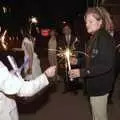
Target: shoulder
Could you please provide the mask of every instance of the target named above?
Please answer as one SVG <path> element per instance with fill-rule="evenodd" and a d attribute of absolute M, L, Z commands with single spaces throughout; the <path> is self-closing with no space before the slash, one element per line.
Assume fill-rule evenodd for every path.
<path fill-rule="evenodd" d="M 5 68 L 5 66 L 1 60 L 0 63 L 0 68 Z"/>
<path fill-rule="evenodd" d="M 100 39 L 100 41 L 104 42 L 108 42 L 109 40 L 109 42 L 114 38 L 105 30 L 101 30 L 97 33 L 96 38 L 96 39 Z"/>
<path fill-rule="evenodd" d="M 114 41 L 113 37 L 106 31 L 104 30 L 102 31 L 98 34 L 96 38 L 98 42 L 99 47 L 107 49 L 109 48 L 110 49 L 114 49 L 115 48 L 114 45 L 113 41 Z"/>

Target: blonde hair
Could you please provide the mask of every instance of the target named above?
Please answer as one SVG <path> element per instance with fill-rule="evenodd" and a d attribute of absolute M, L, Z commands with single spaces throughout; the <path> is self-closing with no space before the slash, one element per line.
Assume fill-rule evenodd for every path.
<path fill-rule="evenodd" d="M 104 27 L 108 32 L 113 31 L 114 27 L 113 22 L 109 13 L 105 8 L 101 7 L 95 7 L 91 8 L 88 8 L 85 14 L 84 18 L 86 19 L 86 16 L 89 14 L 93 14 L 93 15 L 96 19 L 96 20 L 100 21 L 98 20 L 102 20 L 102 26 L 100 27 Z"/>

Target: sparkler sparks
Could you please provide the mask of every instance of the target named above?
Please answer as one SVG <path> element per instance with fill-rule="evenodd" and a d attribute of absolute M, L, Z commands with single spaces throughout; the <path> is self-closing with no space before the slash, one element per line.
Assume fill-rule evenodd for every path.
<path fill-rule="evenodd" d="M 60 58 L 58 62 L 60 63 L 62 60 L 65 60 L 64 65 L 65 63 L 65 67 L 67 65 L 67 67 L 66 67 L 65 68 L 67 72 L 67 68 L 68 67 L 68 71 L 72 70 L 71 69 L 70 61 L 70 57 L 76 57 L 76 54 L 81 54 L 88 57 L 90 56 L 86 53 L 82 51 L 76 51 L 75 49 L 71 49 L 66 47 L 65 49 L 59 48 L 59 50 L 53 49 L 48 49 L 48 51 L 56 51 L 57 52 L 57 56 Z M 70 81 L 71 81 L 75 80 L 71 78 Z M 69 77 L 67 75 L 66 73 L 66 77 Z"/>
<path fill-rule="evenodd" d="M 69 48 L 66 48 L 65 52 L 65 56 L 67 61 L 68 66 L 68 70 L 71 70 L 70 59 L 70 57 L 72 53 L 71 53 Z"/>
<path fill-rule="evenodd" d="M 66 47 L 67 48 L 63 49 L 60 47 L 59 50 L 53 49 L 48 49 L 48 51 L 56 51 L 57 52 L 57 56 L 60 58 L 61 58 L 58 62 L 60 63 L 62 60 L 70 58 L 71 56 L 75 56 L 75 54 L 81 54 L 85 56 L 89 57 L 88 54 L 82 51 L 76 51 L 75 49 L 71 49 Z"/>
<path fill-rule="evenodd" d="M 7 46 L 5 42 L 5 37 L 7 33 L 7 30 L 5 30 L 3 34 L 0 38 L 1 43 L 4 49 L 7 50 Z"/>

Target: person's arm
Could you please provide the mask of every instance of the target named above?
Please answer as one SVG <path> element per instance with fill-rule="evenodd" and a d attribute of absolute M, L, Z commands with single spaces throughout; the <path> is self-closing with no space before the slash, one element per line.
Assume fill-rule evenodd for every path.
<path fill-rule="evenodd" d="M 49 83 L 48 79 L 49 77 L 53 77 L 55 74 L 56 66 L 52 66 L 52 67 L 47 68 L 43 74 L 42 74 L 34 80 L 27 81 L 23 81 L 22 87 L 20 88 L 17 94 L 19 96 L 28 96 L 26 97 L 33 96 L 34 95 L 42 89 L 46 87 Z"/>
<path fill-rule="evenodd" d="M 42 74 L 34 80 L 26 81 L 24 81 L 22 85 L 17 94 L 18 96 L 23 97 L 29 97 L 34 95 L 41 90 L 46 87 L 49 83 L 47 76 L 44 74 Z"/>
<path fill-rule="evenodd" d="M 2 69 L 1 67 L 0 70 L 1 77 L 0 84 L 0 91 L 8 95 L 15 95 L 15 94 L 22 97 L 23 96 L 25 97 L 32 96 L 48 85 L 49 83 L 47 76 L 50 77 L 54 76 L 55 72 L 55 66 L 48 68 L 45 73 L 42 74 L 34 80 L 29 81 L 25 81 L 21 78 L 17 77 L 17 76 L 10 73 L 7 68 L 3 65 Z"/>
<path fill-rule="evenodd" d="M 23 81 L 23 83 L 17 94 L 19 96 L 28 96 L 26 97 L 30 96 L 33 96 L 34 95 L 41 90 L 46 87 L 49 83 L 48 79 L 49 77 L 53 77 L 55 74 L 56 66 L 52 66 L 52 67 L 47 68 L 43 74 L 42 74 L 34 80 L 27 81 Z"/>

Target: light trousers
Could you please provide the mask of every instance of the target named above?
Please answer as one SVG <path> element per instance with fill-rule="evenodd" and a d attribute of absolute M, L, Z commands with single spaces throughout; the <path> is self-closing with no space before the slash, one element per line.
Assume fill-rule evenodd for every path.
<path fill-rule="evenodd" d="M 108 120 L 107 112 L 107 108 L 108 94 L 104 94 L 106 95 L 100 96 L 90 97 L 90 105 L 91 103 L 92 114 L 93 120 Z"/>

